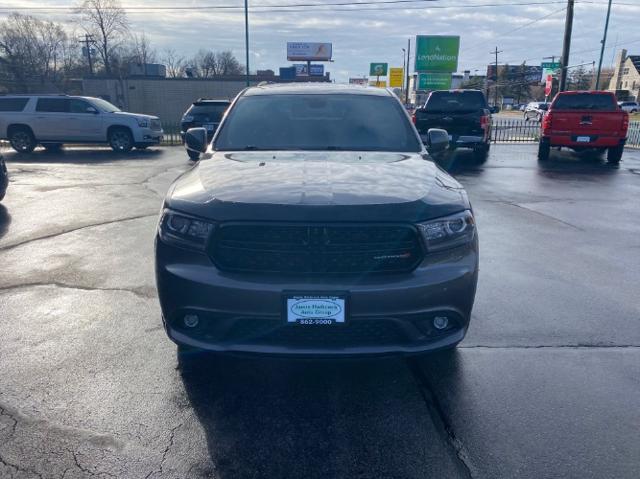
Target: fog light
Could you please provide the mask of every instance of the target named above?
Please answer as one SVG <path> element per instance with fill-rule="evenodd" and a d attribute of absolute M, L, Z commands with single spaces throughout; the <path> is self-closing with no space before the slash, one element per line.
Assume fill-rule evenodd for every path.
<path fill-rule="evenodd" d="M 449 321 L 448 317 L 444 316 L 438 316 L 433 318 L 433 325 L 436 329 L 441 330 L 445 329 L 449 325 Z"/>
<path fill-rule="evenodd" d="M 183 319 L 185 326 L 190 327 L 188 328 L 193 328 L 197 326 L 199 322 L 199 319 L 197 315 L 193 314 L 186 314 Z"/>

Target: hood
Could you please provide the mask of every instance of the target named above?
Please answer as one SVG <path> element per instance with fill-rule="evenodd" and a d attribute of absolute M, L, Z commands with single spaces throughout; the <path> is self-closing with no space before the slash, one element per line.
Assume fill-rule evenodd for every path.
<path fill-rule="evenodd" d="M 133 118 L 136 119 L 149 119 L 147 120 L 156 119 L 160 119 L 156 116 L 155 116 L 143 114 L 132 113 L 128 112 L 119 111 L 117 112 L 113 112 L 112 114 L 120 116 Z"/>
<path fill-rule="evenodd" d="M 217 152 L 209 159 L 203 160 L 177 180 L 169 191 L 166 202 L 168 207 L 188 213 L 217 220 L 309 220 L 311 214 L 314 220 L 323 221 L 347 220 L 406 221 L 423 220 L 457 212 L 469 207 L 466 195 L 460 184 L 436 166 L 433 162 L 419 154 L 375 152 Z"/>

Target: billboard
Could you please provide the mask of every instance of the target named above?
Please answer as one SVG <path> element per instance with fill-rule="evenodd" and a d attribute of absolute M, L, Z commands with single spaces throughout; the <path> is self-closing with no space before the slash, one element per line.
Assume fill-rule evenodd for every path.
<path fill-rule="evenodd" d="M 460 36 L 417 35 L 416 40 L 415 72 L 453 72 L 457 71 L 460 41 Z"/>
<path fill-rule="evenodd" d="M 378 81 L 374 80 L 369 82 L 369 86 L 379 87 L 382 88 L 386 88 L 387 84 L 386 80 L 380 80 Z"/>
<path fill-rule="evenodd" d="M 403 84 L 404 74 L 404 68 L 389 68 L 389 83 L 390 87 L 394 88 L 399 87 L 397 88 L 402 88 Z"/>
<path fill-rule="evenodd" d="M 451 89 L 452 77 L 451 73 L 430 73 L 418 73 L 418 79 L 417 90 L 421 91 L 442 90 L 447 90 Z"/>
<path fill-rule="evenodd" d="M 317 42 L 287 42 L 287 60 L 292 61 L 329 61 L 332 57 L 332 44 L 325 42 L 321 43 Z"/>
<path fill-rule="evenodd" d="M 296 77 L 307 76 L 324 76 L 324 65 L 320 64 L 310 64 L 310 73 L 308 70 L 308 64 L 294 64 L 293 66 L 296 70 Z"/>
<path fill-rule="evenodd" d="M 498 79 L 502 82 L 539 83 L 542 75 L 542 67 L 533 65 L 498 65 Z M 487 65 L 487 79 L 491 81 L 496 81 L 496 68 L 494 64 Z"/>
<path fill-rule="evenodd" d="M 368 78 L 364 77 L 365 78 L 349 78 L 349 84 L 354 85 L 359 85 L 364 86 L 368 85 Z"/>
<path fill-rule="evenodd" d="M 372 76 L 386 76 L 388 71 L 388 64 L 386 63 L 370 63 L 370 70 L 369 75 Z"/>

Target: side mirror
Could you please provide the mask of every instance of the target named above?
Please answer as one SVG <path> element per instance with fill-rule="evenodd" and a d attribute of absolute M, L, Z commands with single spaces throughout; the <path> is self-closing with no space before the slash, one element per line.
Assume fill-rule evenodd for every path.
<path fill-rule="evenodd" d="M 185 148 L 189 151 L 200 153 L 204 153 L 207 148 L 207 134 L 206 129 L 201 127 L 187 129 L 188 130 L 185 135 Z"/>
<path fill-rule="evenodd" d="M 428 130 L 427 134 L 426 143 L 427 151 L 432 155 L 444 152 L 449 148 L 449 138 L 448 134 L 446 130 L 433 128 Z"/>

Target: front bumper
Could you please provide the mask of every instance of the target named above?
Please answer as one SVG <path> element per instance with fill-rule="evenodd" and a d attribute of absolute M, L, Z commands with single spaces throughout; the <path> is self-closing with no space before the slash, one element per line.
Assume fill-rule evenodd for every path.
<path fill-rule="evenodd" d="M 160 144 L 163 138 L 164 134 L 163 129 L 157 130 L 153 130 L 149 128 L 139 128 L 134 131 L 134 143 L 137 145 L 155 145 Z"/>
<path fill-rule="evenodd" d="M 463 339 L 467 329 L 475 294 L 478 271 L 477 239 L 474 245 L 431 255 L 412 273 L 371 275 L 361 278 L 335 276 L 331 278 L 323 277 L 232 274 L 218 271 L 206 255 L 169 246 L 156 238 L 156 277 L 165 330 L 171 339 L 179 344 L 220 352 L 304 355 L 410 354 L 436 350 L 454 345 Z M 346 324 L 328 326 L 287 324 L 282 312 L 283 294 L 288 291 L 318 294 L 340 291 L 347 293 L 349 313 Z M 432 327 L 433 317 L 444 315 L 451 319 L 449 328 L 439 331 Z M 196 328 L 187 328 L 183 321 L 185 314 L 196 314 L 201 320 Z"/>

